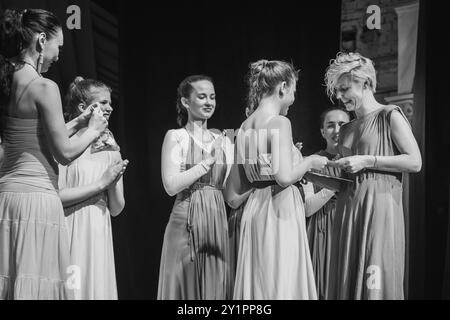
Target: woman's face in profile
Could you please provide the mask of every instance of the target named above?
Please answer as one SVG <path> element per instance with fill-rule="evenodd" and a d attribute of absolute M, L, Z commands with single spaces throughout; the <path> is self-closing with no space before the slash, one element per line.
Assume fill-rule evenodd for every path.
<path fill-rule="evenodd" d="M 43 53 L 44 57 L 41 73 L 47 72 L 52 65 L 59 60 L 59 53 L 62 48 L 64 43 L 64 39 L 62 29 L 59 27 L 57 33 L 46 41 L 45 44 Z"/>
<path fill-rule="evenodd" d="M 182 99 L 183 105 L 187 108 L 188 112 L 193 120 L 207 120 L 212 117 L 215 111 L 216 103 L 216 96 L 213 84 L 207 80 L 201 80 L 191 84 L 192 88 L 192 91 L 188 99 L 184 98 Z"/>
<path fill-rule="evenodd" d="M 289 107 L 295 102 L 296 86 L 296 81 L 294 80 L 287 88 L 287 92 L 285 96 L 284 97 L 284 105 L 280 113 L 281 115 L 285 116 L 287 115 L 289 111 Z"/>

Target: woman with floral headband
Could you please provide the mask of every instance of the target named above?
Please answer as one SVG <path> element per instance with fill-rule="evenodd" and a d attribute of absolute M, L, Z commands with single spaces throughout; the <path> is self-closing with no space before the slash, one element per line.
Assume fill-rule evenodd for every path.
<path fill-rule="evenodd" d="M 341 191 L 338 197 L 335 219 L 333 226 L 332 256 L 330 265 L 328 299 L 404 299 L 403 289 L 405 249 L 404 222 L 402 202 L 402 173 L 417 172 L 421 169 L 421 154 L 408 121 L 400 108 L 394 105 L 383 105 L 377 102 L 374 96 L 377 83 L 373 61 L 356 53 L 339 53 L 327 69 L 325 77 L 328 94 L 337 98 L 345 105 L 346 110 L 355 112 L 356 119 L 342 126 L 339 139 L 339 152 L 342 158 L 335 161 L 335 165 L 346 171 L 354 181 Z"/>
<path fill-rule="evenodd" d="M 111 216 L 115 217 L 120 214 L 125 205 L 122 176 L 128 164 L 128 160 L 122 161 L 119 147 L 110 131 L 106 129 L 98 139 L 78 158 L 67 166 L 60 166 L 59 187 L 59 195 L 63 204 L 69 233 L 70 245 L 71 263 L 74 282 L 78 281 L 79 286 L 73 285 L 76 299 L 89 300 L 110 300 L 117 299 L 117 294 L 111 222 Z M 111 106 L 111 89 L 103 83 L 95 80 L 78 78 L 70 85 L 66 98 L 67 115 L 71 119 L 84 112 L 88 106 L 95 106 L 99 108 L 105 118 L 108 120 L 113 110 Z M 81 129 L 76 135 L 84 134 Z"/>

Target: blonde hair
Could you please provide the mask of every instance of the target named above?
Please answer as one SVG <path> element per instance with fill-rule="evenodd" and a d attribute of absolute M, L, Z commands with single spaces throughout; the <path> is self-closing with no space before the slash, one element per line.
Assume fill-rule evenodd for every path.
<path fill-rule="evenodd" d="M 334 60 L 332 59 L 329 66 L 326 71 L 325 78 L 325 82 L 327 89 L 327 95 L 331 98 L 336 95 L 336 89 L 338 81 L 344 74 L 350 74 L 351 76 L 367 80 L 369 87 L 373 93 L 375 93 L 377 84 L 375 67 L 372 60 L 363 56 L 358 53 L 347 53 L 339 52 Z"/>
<path fill-rule="evenodd" d="M 264 96 L 273 94 L 275 89 L 278 84 L 284 81 L 289 85 L 298 80 L 298 71 L 294 68 L 293 64 L 288 62 L 275 60 L 268 60 L 262 59 L 249 65 L 250 69 L 247 76 L 247 83 L 249 91 L 248 93 L 247 100 L 248 105 L 246 110 L 246 114 L 249 115 L 256 109 Z"/>
<path fill-rule="evenodd" d="M 85 79 L 79 76 L 74 79 L 74 80 L 69 86 L 65 98 L 65 117 L 67 121 L 71 120 L 80 114 L 80 112 L 78 109 L 78 105 L 82 103 L 87 106 L 92 103 L 93 98 L 92 95 L 93 90 L 98 89 L 103 89 L 112 92 L 112 89 L 104 83 L 100 81 L 92 79 Z"/>

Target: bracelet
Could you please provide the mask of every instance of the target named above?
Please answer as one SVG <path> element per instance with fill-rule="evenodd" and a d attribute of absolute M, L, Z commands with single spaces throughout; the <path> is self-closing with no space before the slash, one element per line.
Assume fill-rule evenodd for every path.
<path fill-rule="evenodd" d="M 374 156 L 374 161 L 373 168 L 376 168 L 377 160 L 377 156 Z"/>

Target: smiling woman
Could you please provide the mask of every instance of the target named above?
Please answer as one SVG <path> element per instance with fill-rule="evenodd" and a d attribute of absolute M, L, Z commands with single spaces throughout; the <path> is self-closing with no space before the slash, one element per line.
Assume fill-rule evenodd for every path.
<path fill-rule="evenodd" d="M 165 232 L 159 275 L 158 299 L 230 299 L 228 236 L 226 209 L 222 192 L 228 170 L 223 147 L 227 140 L 207 128 L 207 122 L 214 113 L 216 104 L 214 86 L 211 78 L 200 75 L 185 78 L 179 86 L 177 102 L 178 122 L 180 129 L 168 131 L 164 140 L 162 149 L 161 170 L 164 188 L 170 196 L 177 196 Z"/>
<path fill-rule="evenodd" d="M 327 69 L 325 78 L 330 98 L 334 95 L 344 103 L 347 110 L 355 112 L 358 118 L 342 126 L 340 133 L 338 149 L 341 158 L 334 163 L 347 172 L 354 181 L 339 193 L 336 208 L 336 216 L 333 228 L 328 299 L 404 299 L 403 287 L 405 258 L 405 230 L 402 200 L 402 173 L 407 172 L 418 172 L 421 168 L 421 154 L 408 121 L 400 107 L 391 105 L 386 106 L 377 102 L 374 97 L 376 86 L 375 69 L 371 60 L 356 53 L 339 53 Z"/>
<path fill-rule="evenodd" d="M 66 222 L 69 230 L 71 264 L 80 268 L 79 287 L 75 288 L 75 297 L 84 300 L 110 300 L 119 298 L 117 292 L 112 235 L 111 216 L 115 217 L 121 213 L 125 205 L 122 177 L 128 164 L 128 160 L 122 161 L 120 149 L 110 130 L 106 129 L 98 139 L 77 159 L 66 166 L 60 166 L 59 189 L 59 195 L 65 209 Z M 112 111 L 111 102 L 111 88 L 99 81 L 77 77 L 71 85 L 66 96 L 66 107 L 71 119 L 83 113 L 92 106 L 96 106 L 106 119 L 110 117 Z"/>

